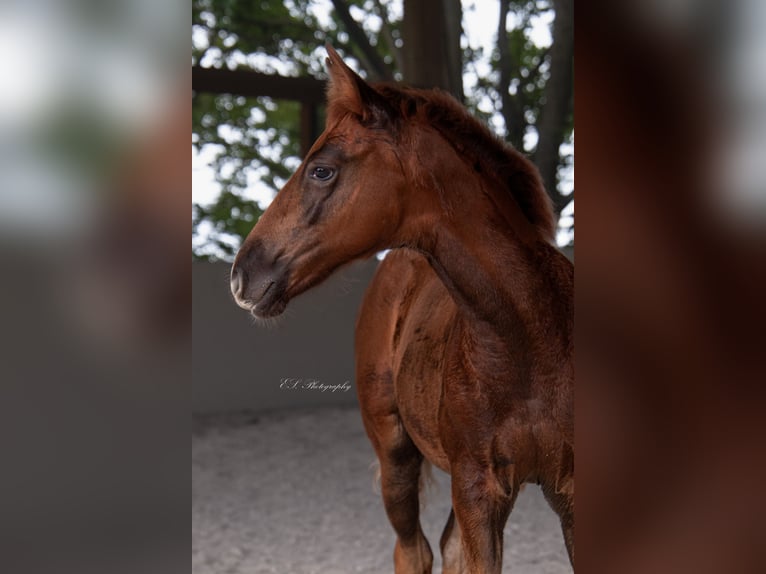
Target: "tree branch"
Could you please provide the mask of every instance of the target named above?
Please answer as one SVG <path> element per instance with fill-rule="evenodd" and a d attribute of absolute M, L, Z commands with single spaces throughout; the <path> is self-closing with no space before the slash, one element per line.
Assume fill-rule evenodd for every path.
<path fill-rule="evenodd" d="M 510 5 L 510 0 L 500 0 L 500 14 L 497 32 L 497 46 L 499 57 L 499 78 L 497 88 L 501 98 L 502 108 L 501 112 L 506 125 L 507 139 L 516 149 L 523 150 L 523 138 L 525 131 L 526 121 L 523 115 L 523 106 L 517 101 L 523 95 L 519 92 L 515 98 L 510 95 L 509 90 L 511 79 L 511 69 L 512 65 L 508 42 L 506 23 Z"/>
<path fill-rule="evenodd" d="M 402 71 L 403 69 L 403 60 L 401 50 L 396 44 L 388 18 L 388 13 L 386 9 L 382 4 L 380 0 L 375 0 L 375 4 L 382 21 L 382 25 L 381 32 L 389 49 L 393 55 L 397 70 Z"/>
<path fill-rule="evenodd" d="M 378 52 L 371 44 L 364 30 L 353 18 L 350 13 L 349 8 L 344 0 L 332 0 L 335 11 L 354 44 L 359 50 L 359 55 L 362 62 L 375 80 L 382 80 L 391 81 L 393 78 L 390 68 L 387 66 Z"/>

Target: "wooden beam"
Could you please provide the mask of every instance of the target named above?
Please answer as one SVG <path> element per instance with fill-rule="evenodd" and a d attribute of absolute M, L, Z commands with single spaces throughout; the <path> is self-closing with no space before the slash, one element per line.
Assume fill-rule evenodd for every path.
<path fill-rule="evenodd" d="M 192 90 L 196 92 L 227 93 L 251 97 L 262 96 L 319 104 L 325 102 L 325 82 L 309 77 L 288 77 L 243 70 L 236 70 L 205 68 L 192 66 Z"/>

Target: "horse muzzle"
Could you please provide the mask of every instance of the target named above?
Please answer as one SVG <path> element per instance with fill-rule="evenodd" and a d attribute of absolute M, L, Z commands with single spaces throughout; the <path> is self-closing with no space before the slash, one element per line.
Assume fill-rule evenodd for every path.
<path fill-rule="evenodd" d="M 268 262 L 270 258 L 262 257 L 262 249 L 252 249 L 243 256 L 238 255 L 231 270 L 230 281 L 230 286 L 233 297 L 238 306 L 250 312 L 257 318 L 264 318 L 277 316 L 283 312 L 287 305 L 286 288 L 288 272 L 285 265 L 280 264 L 279 257 Z"/>

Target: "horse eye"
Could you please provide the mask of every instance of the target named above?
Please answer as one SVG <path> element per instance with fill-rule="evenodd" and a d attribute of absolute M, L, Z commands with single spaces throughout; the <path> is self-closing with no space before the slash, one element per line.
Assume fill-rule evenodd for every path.
<path fill-rule="evenodd" d="M 332 168 L 321 166 L 317 166 L 310 171 L 310 177 L 316 179 L 320 181 L 327 181 L 332 178 L 335 172 Z"/>

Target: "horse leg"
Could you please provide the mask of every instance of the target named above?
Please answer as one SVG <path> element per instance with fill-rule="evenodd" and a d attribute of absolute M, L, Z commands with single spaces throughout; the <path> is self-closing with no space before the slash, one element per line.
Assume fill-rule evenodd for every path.
<path fill-rule="evenodd" d="M 488 471 L 482 469 L 473 468 L 453 470 L 452 483 L 452 494 L 455 516 L 460 530 L 465 567 L 465 571 L 471 574 L 500 574 L 502 570 L 503 542 L 503 531 L 517 494 L 517 488 L 510 493 L 504 491 Z"/>
<path fill-rule="evenodd" d="M 574 569 L 575 562 L 574 533 L 574 517 L 573 513 L 567 513 L 561 517 L 561 521 L 564 538 L 571 565 Z"/>
<path fill-rule="evenodd" d="M 573 494 L 570 492 L 556 492 L 554 488 L 550 488 L 543 485 L 543 493 L 551 508 L 558 514 L 560 519 L 566 548 L 573 568 L 575 563 L 574 558 L 574 526 L 575 522 L 574 517 L 574 505 Z"/>
<path fill-rule="evenodd" d="M 394 553 L 395 574 L 427 574 L 431 572 L 433 557 L 430 547 L 423 533 L 419 520 L 419 494 L 420 478 L 423 456 L 417 449 L 396 415 L 389 415 L 375 422 L 371 437 L 380 462 L 381 484 L 381 492 L 387 516 L 396 533 L 397 537 Z"/>
<path fill-rule="evenodd" d="M 442 556 L 443 574 L 463 574 L 465 567 L 462 550 L 462 543 L 460 533 L 460 529 L 455 519 L 455 513 L 451 507 L 450 514 L 440 539 L 440 547 Z"/>

